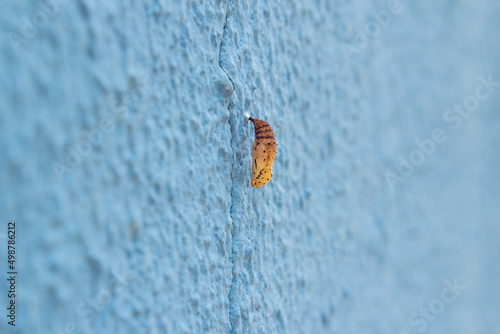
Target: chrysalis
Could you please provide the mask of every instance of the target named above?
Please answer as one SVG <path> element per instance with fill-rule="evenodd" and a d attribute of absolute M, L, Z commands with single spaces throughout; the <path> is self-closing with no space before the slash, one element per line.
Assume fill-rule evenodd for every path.
<path fill-rule="evenodd" d="M 254 123 L 255 135 L 255 139 L 253 147 L 252 164 L 252 174 L 251 185 L 254 187 L 262 187 L 270 181 L 272 177 L 272 166 L 274 162 L 277 150 L 277 143 L 275 138 L 275 134 L 270 126 L 267 122 L 249 117 L 249 119 Z"/>

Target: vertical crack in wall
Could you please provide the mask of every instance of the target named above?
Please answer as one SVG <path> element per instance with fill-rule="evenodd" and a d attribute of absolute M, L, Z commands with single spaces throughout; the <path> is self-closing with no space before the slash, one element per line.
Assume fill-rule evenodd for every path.
<path fill-rule="evenodd" d="M 219 56 L 218 58 L 219 66 L 224 72 L 227 76 L 232 85 L 233 90 L 234 92 L 235 86 L 235 85 L 231 77 L 227 71 L 223 67 L 221 64 L 221 59 L 222 45 L 223 47 L 226 32 L 228 16 L 229 16 L 229 3 L 228 6 L 226 13 L 224 22 L 223 31 L 221 42 L 219 48 Z"/>
<path fill-rule="evenodd" d="M 232 225 L 231 232 L 231 244 L 230 248 L 231 252 L 231 261 L 232 265 L 231 272 L 232 276 L 228 295 L 228 301 L 229 307 L 228 316 L 230 327 L 230 332 L 234 333 L 235 329 L 232 322 L 231 314 L 231 310 L 233 303 L 233 291 L 234 283 L 236 279 L 235 269 L 234 254 L 234 249 L 233 251 L 234 244 L 235 224 L 233 215 L 234 197 L 233 199 L 234 183 L 234 168 L 235 170 L 234 154 L 235 152 L 233 146 L 235 139 L 236 134 L 236 130 L 231 122 L 232 114 L 231 108 L 228 101 L 228 105 L 229 115 L 228 122 L 230 126 L 231 134 L 231 140 L 230 145 L 232 149 L 231 183 L 230 193 L 231 197 L 230 213 L 230 217 Z M 234 82 L 228 72 L 224 68 L 221 63 L 222 61 L 221 57 L 222 49 L 226 35 L 227 22 L 230 10 L 229 7 L 229 0 L 227 3 L 227 8 L 225 17 L 221 42 L 219 48 L 218 62 L 221 69 L 227 76 L 232 86 L 233 93 L 236 88 Z"/>

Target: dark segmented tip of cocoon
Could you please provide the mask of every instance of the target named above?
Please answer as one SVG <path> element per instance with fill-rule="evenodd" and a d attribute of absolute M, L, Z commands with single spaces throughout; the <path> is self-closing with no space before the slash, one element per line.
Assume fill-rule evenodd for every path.
<path fill-rule="evenodd" d="M 254 124 L 256 138 L 259 137 L 259 138 L 266 137 L 275 137 L 275 134 L 272 129 L 270 125 L 266 122 L 262 120 L 251 118 L 249 119 L 252 120 Z"/>

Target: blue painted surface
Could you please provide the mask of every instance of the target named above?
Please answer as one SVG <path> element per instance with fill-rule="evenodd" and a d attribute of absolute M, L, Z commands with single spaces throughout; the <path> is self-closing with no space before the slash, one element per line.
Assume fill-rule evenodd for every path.
<path fill-rule="evenodd" d="M 6 262 L 5 231 L 9 218 L 18 223 L 18 313 L 15 330 L 1 316 L 0 333 L 497 333 L 500 305 L 499 228 L 500 145 L 500 76 L 498 39 L 500 6 L 496 1 L 358 1 L 320 1 L 102 2 L 86 0 L 36 2 L 24 0 L 6 2 L 0 12 L 2 31 L 0 63 L 0 158 L 1 269 Z M 248 115 L 268 121 L 276 133 L 279 146 L 272 181 L 260 190 L 250 187 L 253 126 L 245 120 Z M 2 305 L 6 303 L 7 282 L 1 279 Z"/>

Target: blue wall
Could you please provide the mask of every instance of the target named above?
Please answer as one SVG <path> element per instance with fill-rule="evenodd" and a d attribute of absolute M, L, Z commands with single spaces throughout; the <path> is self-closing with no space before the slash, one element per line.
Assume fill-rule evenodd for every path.
<path fill-rule="evenodd" d="M 167 1 L 21 0 L 5 2 L 0 13 L 1 30 L 0 79 L 0 217 L 1 269 L 6 262 L 7 221 L 17 220 L 18 308 L 15 329 L 8 325 L 2 311 L 0 333 L 299 333 L 499 333 L 500 289 L 499 249 L 500 125 L 500 45 L 498 41 L 500 4 L 495 0 L 402 1 Z M 248 115 L 268 121 L 277 134 L 278 150 L 272 182 L 260 189 L 250 187 L 253 125 L 245 120 Z M 2 305 L 7 305 L 5 278 L 0 285 Z"/>

